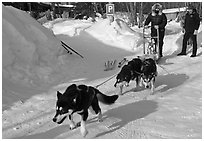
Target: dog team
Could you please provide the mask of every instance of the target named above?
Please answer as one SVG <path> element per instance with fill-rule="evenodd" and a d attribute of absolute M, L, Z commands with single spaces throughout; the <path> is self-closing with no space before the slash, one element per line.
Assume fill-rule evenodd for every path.
<path fill-rule="evenodd" d="M 56 113 L 53 119 L 53 121 L 59 124 L 63 123 L 63 121 L 67 118 L 67 116 L 70 121 L 70 129 L 72 130 L 80 126 L 80 130 L 83 137 L 85 137 L 86 136 L 88 132 L 86 128 L 86 121 L 88 117 L 88 110 L 92 111 L 97 115 L 99 123 L 100 122 L 102 121 L 102 114 L 101 109 L 99 105 L 99 101 L 105 104 L 112 104 L 118 99 L 119 95 L 116 95 L 108 96 L 104 94 L 94 87 L 90 86 L 73 84 L 69 86 L 68 87 L 63 94 L 58 91 L 57 92 Z M 154 92 L 154 87 L 155 79 L 157 75 L 157 71 L 156 62 L 152 58 L 142 59 L 138 57 L 133 59 L 123 66 L 120 72 L 116 75 L 116 81 L 114 87 L 120 86 L 120 95 L 122 95 L 122 90 L 124 86 L 129 86 L 130 81 L 136 81 L 136 87 L 144 85 L 145 88 L 150 88 L 151 90 L 151 94 L 155 93 Z M 74 123 L 73 118 L 73 114 L 76 113 L 80 115 L 81 121 L 82 122 L 76 123 L 78 124 Z"/>
<path fill-rule="evenodd" d="M 70 129 L 72 130 L 80 126 L 80 130 L 83 137 L 85 137 L 88 133 L 86 126 L 86 121 L 88 117 L 88 110 L 92 110 L 96 114 L 100 123 L 102 120 L 102 114 L 101 109 L 99 105 L 99 101 L 105 104 L 113 104 L 117 100 L 119 96 L 117 95 L 108 96 L 104 94 L 94 87 L 90 86 L 72 84 L 67 88 L 63 94 L 57 91 L 56 114 L 53 119 L 53 121 L 59 124 L 63 123 L 64 120 L 68 117 L 70 121 Z M 130 81 L 136 81 L 136 88 L 143 85 L 146 89 L 151 89 L 151 94 L 155 93 L 154 92 L 155 86 L 154 87 L 156 76 L 158 75 L 156 63 L 154 59 L 148 58 L 143 59 L 138 57 L 133 59 L 123 66 L 119 73 L 118 73 L 116 77 L 116 81 L 113 87 L 118 87 L 119 85 L 120 91 L 120 95 L 123 95 L 123 86 L 129 86 Z M 194 7 L 190 6 L 189 5 L 187 14 L 186 14 L 184 22 L 182 26 L 184 34 L 182 49 L 181 53 L 178 54 L 178 56 L 182 55 L 186 55 L 187 42 L 190 37 L 193 41 L 193 51 L 191 57 L 196 57 L 197 47 L 197 42 L 196 40 L 200 23 L 199 17 Z M 167 23 L 167 19 L 164 13 L 162 13 L 162 7 L 158 2 L 152 6 L 152 12 L 148 16 L 145 22 L 145 27 L 150 23 L 152 24 L 151 31 L 151 36 L 156 36 L 156 29 L 159 29 L 159 53 L 160 57 L 163 57 L 162 50 L 164 35 L 165 31 L 165 27 Z M 75 113 L 79 114 L 82 122 L 75 123 L 73 119 L 73 114 Z"/>

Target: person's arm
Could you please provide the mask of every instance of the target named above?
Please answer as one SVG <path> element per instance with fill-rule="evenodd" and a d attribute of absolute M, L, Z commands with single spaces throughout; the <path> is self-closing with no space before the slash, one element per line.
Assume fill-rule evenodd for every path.
<path fill-rule="evenodd" d="M 183 26 L 184 30 L 186 27 L 186 21 L 188 14 L 187 12 L 184 17 L 184 21 Z"/>
<path fill-rule="evenodd" d="M 198 34 L 198 30 L 200 25 L 200 18 L 198 14 L 196 12 L 195 17 L 195 28 L 194 35 L 197 35 Z"/>
<path fill-rule="evenodd" d="M 149 24 L 151 21 L 151 14 L 149 14 L 145 21 L 144 26 L 150 25 Z"/>
<path fill-rule="evenodd" d="M 200 18 L 198 14 L 196 12 L 195 17 L 195 30 L 198 30 L 200 25 Z"/>
<path fill-rule="evenodd" d="M 163 12 L 162 17 L 163 15 L 162 19 L 162 23 L 160 25 L 159 23 L 159 28 L 163 28 L 161 29 L 165 28 L 165 27 L 167 23 L 167 18 L 165 14 Z"/>

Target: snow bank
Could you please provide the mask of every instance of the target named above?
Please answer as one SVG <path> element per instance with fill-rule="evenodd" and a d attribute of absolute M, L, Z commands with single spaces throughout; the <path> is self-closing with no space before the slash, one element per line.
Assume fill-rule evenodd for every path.
<path fill-rule="evenodd" d="M 78 78 L 80 76 L 82 77 L 92 68 L 93 64 L 97 64 L 97 70 L 99 75 L 103 70 L 105 59 L 108 55 L 115 59 L 114 57 L 123 56 L 128 53 L 123 50 L 119 50 L 115 48 L 111 49 L 103 44 L 103 43 L 92 37 L 87 33 L 77 36 L 79 33 L 93 24 L 92 22 L 83 20 L 68 20 L 58 19 L 47 24 L 48 29 L 44 27 L 40 24 L 27 13 L 12 7 L 8 7 L 2 6 L 2 42 L 3 40 L 2 49 L 2 63 L 3 61 L 2 70 L 2 94 L 3 108 L 10 106 L 10 104 L 20 100 L 25 100 L 36 94 L 42 93 L 46 91 L 54 85 L 65 82 Z M 64 52 L 64 50 L 58 38 L 62 40 L 84 56 L 87 60 L 83 60 L 75 54 L 70 55 Z M 93 59 L 92 54 L 98 58 L 100 58 L 100 63 Z M 102 53 L 107 54 L 100 57 L 97 56 Z M 91 43 L 96 45 L 90 47 Z M 59 36 L 61 35 L 70 35 L 68 36 Z M 106 48 L 104 52 L 104 48 Z"/>
<path fill-rule="evenodd" d="M 74 20 L 70 19 L 63 21 L 61 19 L 61 22 L 53 21 L 44 24 L 45 27 L 52 30 L 55 35 L 67 35 L 71 37 L 80 35 L 81 31 L 85 31 L 86 32 L 98 40 L 107 45 L 110 45 L 115 47 L 124 49 L 129 51 L 133 51 L 137 46 L 138 41 L 141 37 L 138 33 L 130 28 L 123 20 L 117 19 L 111 23 L 109 19 L 106 19 L 98 18 L 96 22 L 92 22 L 88 20 Z"/>
<path fill-rule="evenodd" d="M 136 46 L 137 42 L 141 37 L 133 30 L 123 21 L 119 19 L 114 20 L 116 21 L 110 22 L 110 19 L 102 19 L 97 22 L 93 24 L 90 28 L 89 28 L 85 30 L 94 37 L 106 44 L 121 48 L 129 51 L 133 51 L 133 50 Z"/>
<path fill-rule="evenodd" d="M 12 81 L 18 82 L 28 85 L 32 84 L 36 80 L 45 81 L 43 82 L 49 81 L 49 74 L 51 73 L 58 63 L 58 57 L 60 45 L 60 40 L 56 39 L 53 33 L 39 24 L 39 23 L 28 14 L 27 13 L 12 7 L 8 7 L 2 6 L 2 51 L 3 77 Z"/>
<path fill-rule="evenodd" d="M 47 28 L 51 29 L 54 33 L 56 35 L 57 35 L 61 34 L 70 36 L 70 37 L 79 35 L 81 31 L 82 31 L 86 28 L 88 28 L 91 24 L 92 26 L 92 22 L 87 20 L 75 20 L 69 19 L 64 21 L 58 22 L 60 21 L 59 19 L 57 20 L 51 21 L 44 24 L 43 25 Z"/>

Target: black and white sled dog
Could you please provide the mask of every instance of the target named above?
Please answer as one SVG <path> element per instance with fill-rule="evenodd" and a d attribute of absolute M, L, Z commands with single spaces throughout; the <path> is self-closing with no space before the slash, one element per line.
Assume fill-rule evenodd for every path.
<path fill-rule="evenodd" d="M 154 92 L 155 86 L 155 79 L 158 73 L 157 72 L 157 68 L 155 60 L 151 59 L 153 58 L 147 58 L 149 59 L 145 59 L 143 62 L 141 70 L 142 73 L 141 78 L 141 82 L 145 87 L 146 88 L 150 88 L 151 90 L 151 94 L 155 93 Z"/>
<path fill-rule="evenodd" d="M 140 58 L 136 58 L 132 59 L 132 60 L 128 62 L 128 64 L 123 66 L 121 70 L 117 75 L 116 77 L 116 81 L 114 85 L 116 88 L 118 84 L 120 87 L 120 94 L 122 94 L 122 90 L 124 85 L 127 86 L 129 86 L 129 82 L 132 80 L 135 80 L 136 82 L 136 88 L 140 83 L 138 82 L 140 82 L 142 71 L 141 73 L 142 61 Z"/>
<path fill-rule="evenodd" d="M 88 117 L 88 108 L 92 108 L 96 115 L 97 113 L 98 115 L 98 121 L 101 122 L 102 120 L 102 116 L 101 109 L 98 102 L 99 101 L 105 104 L 112 104 L 118 99 L 118 95 L 109 96 L 105 95 L 97 89 L 93 87 L 84 85 L 80 85 L 72 84 L 66 90 L 63 94 L 58 91 L 57 92 L 56 112 L 56 114 L 53 119 L 53 121 L 59 124 L 60 124 L 68 117 L 70 121 L 70 128 L 71 130 L 75 128 L 80 125 L 81 127 L 80 129 L 81 133 L 84 137 L 87 135 L 88 131 L 87 131 L 85 123 Z M 73 118 L 73 114 L 76 113 L 80 115 L 81 117 L 81 122 L 77 124 L 74 123 Z"/>

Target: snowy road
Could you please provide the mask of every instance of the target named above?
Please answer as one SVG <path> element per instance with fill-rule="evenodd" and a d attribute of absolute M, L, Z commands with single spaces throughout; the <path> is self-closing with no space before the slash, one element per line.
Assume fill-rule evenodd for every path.
<path fill-rule="evenodd" d="M 101 105 L 103 113 L 103 122 L 99 124 L 91 113 L 89 118 L 87 126 L 89 133 L 86 138 L 201 138 L 202 107 L 201 86 L 201 57 L 193 60 L 185 57 L 177 58 L 178 57 L 168 60 L 169 65 L 165 65 L 165 68 L 171 73 L 168 74 L 159 67 L 159 71 L 160 73 L 156 81 L 156 91 L 155 95 L 147 97 L 147 101 L 142 99 L 148 95 L 149 91 L 142 88 L 138 90 L 134 88 L 134 82 L 127 88 L 125 90 L 125 95 L 121 96 L 116 103 L 111 106 Z M 33 98 L 28 100 L 25 104 L 18 106 L 9 111 L 4 111 L 3 116 L 3 138 L 82 138 L 78 129 L 71 131 L 69 129 L 68 121 L 59 126 L 52 122 L 52 118 L 55 112 L 55 91 L 51 90 L 51 92 L 47 94 L 34 96 Z M 114 94 L 120 91 L 112 86 L 115 80 L 112 80 L 100 87 L 100 90 L 108 94 Z M 86 84 L 94 86 L 107 78 L 96 80 L 92 82 L 87 82 Z M 79 121 L 79 117 L 76 115 L 75 121 Z M 183 61 L 189 62 L 184 64 Z"/>

